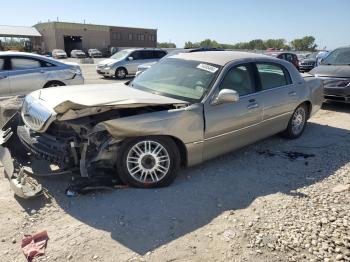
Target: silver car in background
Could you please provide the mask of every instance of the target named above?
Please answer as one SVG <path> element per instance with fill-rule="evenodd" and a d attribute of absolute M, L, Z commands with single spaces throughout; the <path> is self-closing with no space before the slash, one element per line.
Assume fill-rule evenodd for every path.
<path fill-rule="evenodd" d="M 55 86 L 74 85 L 83 84 L 84 82 L 80 66 L 75 63 L 65 63 L 46 57 L 29 53 L 15 52 L 0 52 L 0 97 L 6 97 L 18 95 L 24 95 L 41 88 L 46 88 Z"/>
<path fill-rule="evenodd" d="M 102 57 L 102 55 L 101 51 L 100 51 L 97 49 L 89 49 L 88 51 L 88 55 L 92 58 L 97 58 Z"/>
<path fill-rule="evenodd" d="M 157 62 L 167 54 L 167 52 L 163 50 L 159 49 L 143 49 L 140 48 L 136 49 L 126 49 L 118 52 L 112 56 L 108 59 L 102 61 L 96 66 L 97 73 L 106 77 L 112 77 L 114 76 L 119 79 L 123 79 L 128 76 L 135 75 L 137 71 L 139 65 L 151 62 Z"/>
<path fill-rule="evenodd" d="M 60 49 L 54 49 L 52 52 L 52 57 L 56 59 L 60 59 L 67 58 L 67 54 L 64 50 Z"/>
<path fill-rule="evenodd" d="M 86 58 L 86 56 L 85 52 L 84 52 L 81 50 L 72 50 L 70 54 L 72 58 Z"/>

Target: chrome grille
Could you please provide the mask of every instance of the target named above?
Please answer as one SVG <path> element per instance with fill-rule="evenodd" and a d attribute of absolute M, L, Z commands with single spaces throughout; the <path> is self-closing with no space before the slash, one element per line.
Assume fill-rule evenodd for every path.
<path fill-rule="evenodd" d="M 47 121 L 50 117 L 51 113 L 46 107 L 39 102 L 41 101 L 30 96 L 27 96 L 23 104 L 22 109 L 22 118 L 26 125 L 35 131 L 40 131 L 44 126 Z"/>
<path fill-rule="evenodd" d="M 334 78 L 324 78 L 323 80 L 324 88 L 341 87 L 349 87 L 350 85 L 350 79 Z"/>

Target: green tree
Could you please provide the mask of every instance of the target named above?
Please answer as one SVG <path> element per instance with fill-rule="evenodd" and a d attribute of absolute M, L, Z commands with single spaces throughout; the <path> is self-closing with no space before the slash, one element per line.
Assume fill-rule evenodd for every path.
<path fill-rule="evenodd" d="M 161 43 L 157 43 L 157 47 L 160 48 L 176 48 L 176 44 L 172 43 L 163 42 Z"/>
<path fill-rule="evenodd" d="M 316 50 L 317 46 L 315 43 L 315 38 L 312 36 L 306 36 L 304 37 L 299 39 L 295 39 L 292 41 L 291 42 L 292 47 L 296 50 L 299 51 L 312 51 L 312 52 Z"/>
<path fill-rule="evenodd" d="M 185 43 L 184 49 L 185 48 L 189 49 L 196 48 L 200 47 L 201 46 L 197 43 L 193 43 L 190 41 L 186 42 Z"/>
<path fill-rule="evenodd" d="M 217 48 L 221 48 L 221 46 L 217 41 L 209 39 L 207 39 L 200 42 L 200 47 L 208 47 Z"/>

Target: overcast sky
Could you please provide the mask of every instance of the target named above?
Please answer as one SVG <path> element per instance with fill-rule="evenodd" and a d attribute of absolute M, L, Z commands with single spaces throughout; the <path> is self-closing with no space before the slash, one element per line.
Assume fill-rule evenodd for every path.
<path fill-rule="evenodd" d="M 350 44 L 350 0 L 264 0 L 217 0 L 213 1 L 205 0 L 183 0 L 173 1 L 149 0 L 145 1 L 137 0 L 131 1 L 105 0 L 101 1 L 89 0 L 58 0 L 54 1 L 48 0 L 43 1 L 35 0 L 18 0 L 14 1 L 1 1 L 1 6 L 0 25 L 18 25 L 31 26 L 40 21 L 56 20 L 70 22 L 81 22 L 110 25 L 154 28 L 158 29 L 158 41 L 173 41 L 181 48 L 186 41 L 196 42 L 208 38 L 214 39 L 221 43 L 235 43 L 255 39 L 284 38 L 288 41 L 308 35 L 314 36 L 319 47 L 325 46 L 329 49 Z"/>

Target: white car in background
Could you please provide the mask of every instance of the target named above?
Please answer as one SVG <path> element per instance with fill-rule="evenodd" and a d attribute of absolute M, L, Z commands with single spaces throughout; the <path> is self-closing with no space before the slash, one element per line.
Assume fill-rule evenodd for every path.
<path fill-rule="evenodd" d="M 60 49 L 54 49 L 52 52 L 52 57 L 56 59 L 58 59 L 67 58 L 67 54 L 64 50 Z"/>
<path fill-rule="evenodd" d="M 72 58 L 86 58 L 86 56 L 85 52 L 81 50 L 75 50 L 77 49 L 73 50 L 72 50 L 70 54 Z"/>
<path fill-rule="evenodd" d="M 38 89 L 52 87 L 56 86 L 75 85 L 83 84 L 84 82 L 80 66 L 76 63 L 65 63 L 46 57 L 34 54 L 19 52 L 0 52 L 0 97 L 6 97 L 20 95 L 25 95 Z"/>
<path fill-rule="evenodd" d="M 101 51 L 100 51 L 97 49 L 89 49 L 88 51 L 88 55 L 92 58 L 98 57 L 102 57 L 102 55 Z"/>
<path fill-rule="evenodd" d="M 135 75 L 137 71 L 139 65 L 151 62 L 157 62 L 166 55 L 167 55 L 167 51 L 160 49 L 136 48 L 131 49 L 126 49 L 118 52 L 113 55 L 108 59 L 102 61 L 97 65 L 96 69 L 97 73 L 106 77 L 115 77 L 118 79 L 123 79 L 128 76 Z"/>

